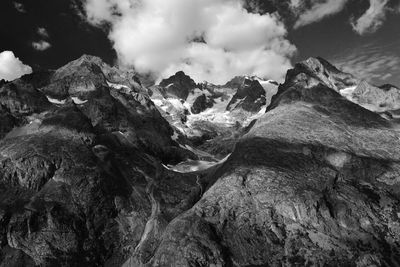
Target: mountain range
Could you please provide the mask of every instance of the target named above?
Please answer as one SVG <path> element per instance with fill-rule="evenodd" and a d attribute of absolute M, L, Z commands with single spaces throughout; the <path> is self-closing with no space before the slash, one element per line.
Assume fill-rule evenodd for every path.
<path fill-rule="evenodd" d="M 204 82 L 198 83 L 182 71 L 152 86 L 133 70 L 110 66 L 97 57 L 85 55 L 57 69 L 32 73 L 10 82 L 0 81 L 0 266 L 374 266 L 400 266 L 400 260 L 400 89 L 393 85 L 376 86 L 338 69 L 322 58 L 312 58 L 296 64 L 289 70 L 283 83 L 254 76 L 237 76 L 222 86 Z"/>

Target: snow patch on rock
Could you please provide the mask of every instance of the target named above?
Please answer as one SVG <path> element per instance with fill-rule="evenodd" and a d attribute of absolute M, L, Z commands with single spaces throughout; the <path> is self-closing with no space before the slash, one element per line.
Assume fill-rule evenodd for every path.
<path fill-rule="evenodd" d="M 127 86 L 122 84 L 112 83 L 107 81 L 107 84 L 108 86 L 118 90 L 122 89 L 126 89 L 130 90 L 131 89 Z"/>
<path fill-rule="evenodd" d="M 172 140 L 177 141 L 179 136 L 177 132 L 175 130 L 174 133 L 171 137 Z"/>
<path fill-rule="evenodd" d="M 76 104 L 78 105 L 86 103 L 88 100 L 82 100 L 77 97 L 71 97 L 72 101 Z"/>
<path fill-rule="evenodd" d="M 49 102 L 54 104 L 61 105 L 65 104 L 66 103 L 66 99 L 61 100 L 53 98 L 50 97 L 46 95 L 47 98 Z"/>
<path fill-rule="evenodd" d="M 353 86 L 345 88 L 341 90 L 340 89 L 340 94 L 347 99 L 353 102 L 354 102 L 353 93 L 357 86 Z"/>

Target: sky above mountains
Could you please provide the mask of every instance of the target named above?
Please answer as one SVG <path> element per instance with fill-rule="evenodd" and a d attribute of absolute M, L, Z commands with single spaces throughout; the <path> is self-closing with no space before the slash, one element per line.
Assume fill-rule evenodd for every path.
<path fill-rule="evenodd" d="M 107 62 L 136 67 L 139 72 L 152 72 L 156 78 L 166 77 L 181 69 L 200 82 L 204 80 L 222 84 L 235 75 L 257 75 L 261 77 L 282 81 L 286 72 L 295 62 L 313 56 L 321 56 L 342 69 L 376 84 L 392 83 L 400 86 L 400 0 L 200 0 L 34 0 L 8 0 L 0 2 L 0 33 L 2 37 L 0 44 L 0 78 L 13 79 L 33 70 L 56 68 L 84 54 L 98 55 Z"/>

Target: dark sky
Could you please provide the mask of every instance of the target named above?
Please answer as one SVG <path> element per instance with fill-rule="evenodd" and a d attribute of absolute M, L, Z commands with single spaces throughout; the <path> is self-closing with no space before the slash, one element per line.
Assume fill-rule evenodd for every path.
<path fill-rule="evenodd" d="M 81 56 L 83 53 L 101 56 L 107 63 L 112 63 L 115 56 L 115 54 L 105 32 L 98 28 L 88 25 L 79 15 L 78 8 L 73 1 L 67 0 L 32 0 L 18 1 L 23 4 L 25 12 L 19 12 L 14 6 L 15 1 L 9 0 L 1 0 L 0 3 L 0 52 L 6 50 L 10 50 L 25 63 L 35 69 L 39 67 L 46 68 L 57 68 L 66 63 Z M 44 27 L 47 31 L 49 35 L 48 40 L 52 47 L 44 51 L 37 51 L 32 47 L 31 43 L 42 39 L 37 32 L 38 27 Z"/>
<path fill-rule="evenodd" d="M 395 84 L 400 86 L 400 15 L 389 14 L 384 24 L 374 33 L 361 36 L 357 34 L 352 30 L 349 19 L 356 11 L 359 6 L 355 5 L 354 6 L 345 8 L 342 12 L 334 16 L 326 18 L 319 22 L 304 26 L 296 30 L 289 31 L 289 38 L 298 48 L 298 53 L 294 61 L 303 59 L 312 56 L 320 56 L 337 65 L 342 66 L 349 72 L 361 76 L 371 77 L 371 81 L 378 84 L 387 83 Z M 396 62 L 396 66 L 388 68 L 385 64 L 389 62 Z M 371 66 L 371 61 L 382 62 L 381 65 Z M 385 80 L 381 78 L 388 73 L 393 75 Z"/>
<path fill-rule="evenodd" d="M 117 57 L 107 36 L 107 31 L 93 26 L 85 22 L 78 0 L 19 0 L 22 5 L 19 12 L 16 7 L 16 2 L 12 0 L 0 0 L 0 51 L 10 50 L 25 63 L 34 69 L 47 68 L 57 68 L 85 53 L 99 56 L 109 63 L 113 63 Z M 323 57 L 347 71 L 370 80 L 377 84 L 392 83 L 400 86 L 400 13 L 390 13 L 382 27 L 374 33 L 361 36 L 355 33 L 352 29 L 349 21 L 351 17 L 356 15 L 368 8 L 368 1 L 355 1 L 337 14 L 295 30 L 289 26 L 289 40 L 297 47 L 298 51 L 292 62 L 305 59 L 311 56 L 319 56 Z M 41 40 L 47 41 L 52 45 L 49 49 L 42 51 L 36 51 L 31 44 Z M 37 32 L 39 27 L 47 29 L 48 37 L 43 37 Z"/>

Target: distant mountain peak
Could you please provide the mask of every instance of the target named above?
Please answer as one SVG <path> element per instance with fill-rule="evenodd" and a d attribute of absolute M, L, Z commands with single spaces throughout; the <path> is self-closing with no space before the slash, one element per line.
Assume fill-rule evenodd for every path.
<path fill-rule="evenodd" d="M 80 57 L 76 59 L 69 62 L 57 70 L 59 71 L 68 68 L 72 68 L 80 66 L 85 64 L 89 64 L 96 65 L 100 67 L 101 65 L 105 65 L 105 64 L 101 58 L 96 56 L 85 54 Z"/>
<path fill-rule="evenodd" d="M 242 75 L 244 76 L 236 76 L 229 81 L 224 85 L 222 86 L 224 87 L 239 88 L 245 85 L 249 85 L 252 81 L 259 81 L 257 82 L 263 81 L 267 81 L 255 75 L 251 76 L 247 75 Z"/>
<path fill-rule="evenodd" d="M 172 83 L 184 83 L 191 86 L 196 86 L 196 84 L 192 78 L 188 75 L 187 75 L 182 71 L 178 71 L 173 75 L 167 78 L 162 80 L 159 84 L 160 86 L 164 86 L 164 87 L 169 85 Z"/>
<path fill-rule="evenodd" d="M 258 112 L 261 108 L 261 107 L 265 105 L 266 101 L 265 96 L 265 90 L 261 85 L 258 80 L 254 79 L 255 80 L 244 77 L 241 85 L 237 89 L 237 93 L 233 96 L 226 109 L 229 111 L 233 111 L 235 109 L 240 108 L 246 111 L 253 112 Z"/>
<path fill-rule="evenodd" d="M 286 76 L 285 83 L 297 83 L 301 82 L 302 86 L 308 87 L 316 85 L 320 83 L 332 88 L 337 91 L 348 87 L 357 85 L 361 81 L 349 73 L 342 72 L 330 63 L 324 59 L 320 57 L 313 57 L 295 64 L 294 68 L 288 71 Z"/>
<path fill-rule="evenodd" d="M 304 61 L 299 63 L 310 65 L 308 66 L 313 67 L 322 67 L 327 69 L 331 71 L 340 72 L 342 72 L 338 69 L 332 64 L 330 62 L 323 58 L 318 56 L 319 57 L 311 57 Z"/>
<path fill-rule="evenodd" d="M 197 85 L 193 79 L 182 71 L 178 71 L 173 75 L 166 79 L 163 79 L 159 84 L 160 86 L 165 88 L 165 90 L 166 94 L 172 97 L 177 97 L 184 100 L 188 97 L 190 91 L 197 87 Z"/>

